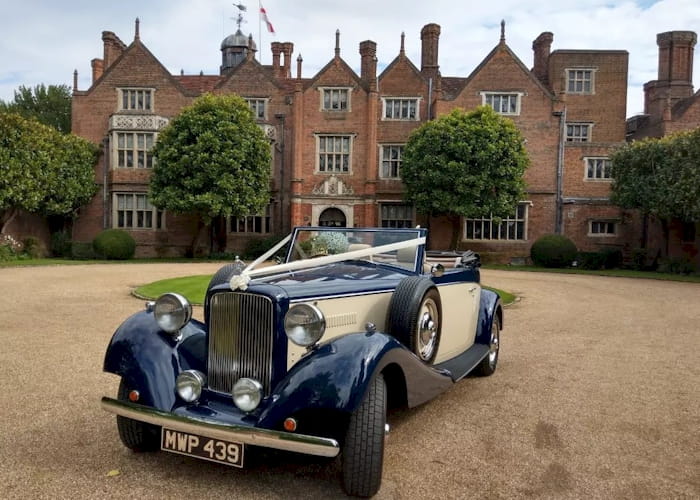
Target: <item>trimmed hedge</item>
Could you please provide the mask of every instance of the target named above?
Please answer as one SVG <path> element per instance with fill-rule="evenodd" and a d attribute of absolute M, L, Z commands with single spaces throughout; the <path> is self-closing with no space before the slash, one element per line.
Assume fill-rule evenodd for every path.
<path fill-rule="evenodd" d="M 576 259 L 578 268 L 591 270 L 608 269 L 614 269 L 622 267 L 623 257 L 621 249 L 608 248 L 597 252 L 580 252 Z"/>
<path fill-rule="evenodd" d="M 534 242 L 531 248 L 530 256 L 535 265 L 552 268 L 561 268 L 570 266 L 576 258 L 578 252 L 574 243 L 567 237 L 563 235 L 553 234 L 549 234 L 541 237 Z"/>
<path fill-rule="evenodd" d="M 118 229 L 107 229 L 98 234 L 93 241 L 93 247 L 95 254 L 98 258 L 113 260 L 127 260 L 134 257 L 136 245 L 135 241 L 131 235 L 125 231 Z"/>

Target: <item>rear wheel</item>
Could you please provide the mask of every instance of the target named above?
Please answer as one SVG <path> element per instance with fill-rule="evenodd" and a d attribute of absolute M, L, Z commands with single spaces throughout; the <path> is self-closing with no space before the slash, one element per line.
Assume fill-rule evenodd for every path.
<path fill-rule="evenodd" d="M 348 495 L 364 497 L 374 496 L 380 488 L 383 468 L 384 444 L 386 433 L 386 386 L 382 375 L 378 373 L 369 387 L 361 404 L 351 415 L 342 451 L 342 463 L 343 485 L 344 489 Z"/>
<path fill-rule="evenodd" d="M 498 315 L 496 314 L 493 319 L 490 336 L 489 347 L 489 353 L 480 363 L 476 368 L 475 373 L 481 376 L 491 376 L 496 370 L 498 359 L 500 344 L 500 321 Z"/>
<path fill-rule="evenodd" d="M 131 419 L 121 416 L 117 416 L 116 419 L 120 439 L 124 445 L 128 448 L 138 452 L 153 451 L 160 448 L 160 427 Z M 118 399 L 121 401 L 128 401 L 128 395 L 129 389 L 122 378 L 118 391 Z"/>

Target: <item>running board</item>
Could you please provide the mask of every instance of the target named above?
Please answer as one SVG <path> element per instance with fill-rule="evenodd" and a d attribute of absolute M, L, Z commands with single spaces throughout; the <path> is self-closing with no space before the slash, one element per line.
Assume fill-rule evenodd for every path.
<path fill-rule="evenodd" d="M 432 366 L 436 369 L 448 371 L 453 381 L 456 382 L 465 376 L 475 368 L 489 353 L 489 346 L 482 344 L 474 344 L 462 354 L 442 363 Z"/>

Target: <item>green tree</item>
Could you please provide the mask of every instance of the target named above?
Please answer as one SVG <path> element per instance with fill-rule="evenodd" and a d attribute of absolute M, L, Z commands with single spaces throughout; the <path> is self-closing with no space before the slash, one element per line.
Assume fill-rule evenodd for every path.
<path fill-rule="evenodd" d="M 524 194 L 524 173 L 529 164 L 529 158 L 525 149 L 523 137 L 512 121 L 499 115 L 490 107 L 482 106 L 470 112 L 456 109 L 449 114 L 424 124 L 411 134 L 405 147 L 401 169 L 401 177 L 405 185 L 405 200 L 414 204 L 418 212 L 431 216 L 446 215 L 453 224 L 452 248 L 456 249 L 460 232 L 460 217 L 472 218 L 492 215 L 497 220 L 513 213 Z"/>
<path fill-rule="evenodd" d="M 0 100 L 0 112 L 10 112 L 19 114 L 26 118 L 34 118 L 46 125 L 53 127 L 63 133 L 68 134 L 71 130 L 71 104 L 72 94 L 70 88 L 66 85 L 48 85 L 41 84 L 32 88 L 21 85 L 14 93 L 14 98 L 12 102 L 6 103 Z"/>
<path fill-rule="evenodd" d="M 156 161 L 150 182 L 150 197 L 154 206 L 180 214 L 191 214 L 197 216 L 198 224 L 193 238 L 191 251 L 194 255 L 203 229 L 216 218 L 247 215 L 261 211 L 269 201 L 270 162 L 271 158 L 270 145 L 264 133 L 256 123 L 246 101 L 237 96 L 217 96 L 206 94 L 194 100 L 192 105 L 183 109 L 160 134 L 153 151 Z"/>
<path fill-rule="evenodd" d="M 0 113 L 0 232 L 4 232 L 8 223 L 22 210 L 40 215 L 70 217 L 81 206 L 88 202 L 96 191 L 93 168 L 96 160 L 97 148 L 86 140 L 70 134 L 62 134 L 53 128 L 42 124 L 33 119 L 26 119 L 16 113 Z"/>
<path fill-rule="evenodd" d="M 611 198 L 614 203 L 624 208 L 640 210 L 645 219 L 642 243 L 646 244 L 646 222 L 649 215 L 657 217 L 661 224 L 665 242 L 665 254 L 668 255 L 669 224 L 674 218 L 687 222 L 700 222 L 700 128 L 694 130 L 677 133 L 663 138 L 649 138 L 627 144 L 618 149 L 611 155 L 613 180 Z"/>

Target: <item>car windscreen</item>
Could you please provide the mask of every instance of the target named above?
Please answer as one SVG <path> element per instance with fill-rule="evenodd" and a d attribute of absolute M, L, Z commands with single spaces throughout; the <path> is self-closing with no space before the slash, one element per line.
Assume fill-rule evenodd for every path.
<path fill-rule="evenodd" d="M 421 236 L 420 231 L 416 229 L 385 229 L 319 228 L 296 228 L 287 262 L 311 259 L 326 256 L 348 254 L 349 259 L 357 258 L 374 262 L 391 264 L 410 269 L 415 267 L 418 244 L 396 249 L 386 249 L 386 246 L 417 239 Z"/>

